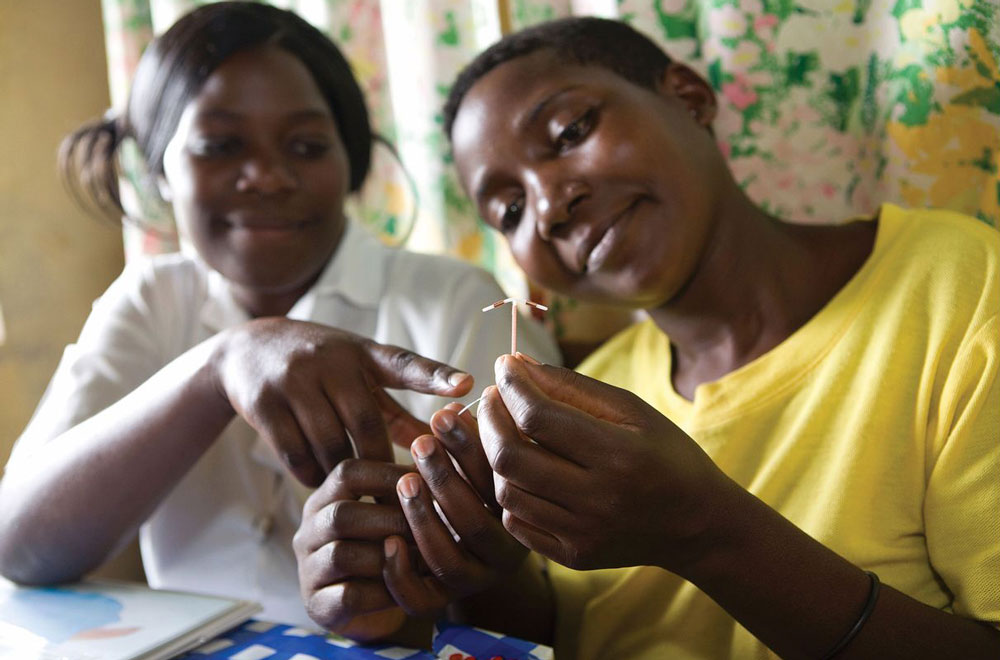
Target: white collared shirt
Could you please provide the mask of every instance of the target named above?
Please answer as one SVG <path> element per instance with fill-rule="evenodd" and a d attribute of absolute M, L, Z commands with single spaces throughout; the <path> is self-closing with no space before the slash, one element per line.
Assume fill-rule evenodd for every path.
<path fill-rule="evenodd" d="M 262 602 L 264 619 L 312 626 L 301 602 L 291 539 L 300 521 L 304 490 L 279 464 L 269 446 L 238 416 L 157 508 L 139 532 L 144 567 L 151 586 L 234 596 Z M 249 320 L 247 313 L 235 302 L 223 277 L 192 257 L 174 253 L 130 264 L 95 304 L 77 342 L 68 346 L 38 409 L 14 449 L 6 469 L 16 469 L 21 458 L 43 447 L 47 441 L 116 402 L 175 358 L 216 333 Z M 480 309 L 504 295 L 488 273 L 456 259 L 412 253 L 385 247 L 367 231 L 349 222 L 335 255 L 315 285 L 292 307 L 287 317 L 326 324 L 412 350 L 469 372 L 477 382 L 467 402 L 493 382 L 493 360 L 509 350 L 510 322 L 508 313 L 481 314 Z M 519 323 L 519 342 L 524 351 L 552 364 L 559 361 L 556 346 L 536 323 Z M 395 389 L 390 393 L 417 417 L 426 420 L 448 400 Z"/>

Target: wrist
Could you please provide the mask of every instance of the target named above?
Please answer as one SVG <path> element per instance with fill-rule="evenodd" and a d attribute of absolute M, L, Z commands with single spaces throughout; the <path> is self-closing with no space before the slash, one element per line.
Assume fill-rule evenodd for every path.
<path fill-rule="evenodd" d="M 218 402 L 234 415 L 236 411 L 229 398 L 227 390 L 224 384 L 224 378 L 226 359 L 232 339 L 232 330 L 223 330 L 204 342 L 201 347 L 207 353 L 198 370 L 198 377 L 204 382 L 206 389 L 217 397 Z"/>
<path fill-rule="evenodd" d="M 741 558 L 745 556 L 752 538 L 754 526 L 747 521 L 758 518 L 758 507 L 765 505 L 720 470 L 718 484 L 710 489 L 712 496 L 705 500 L 700 531 L 686 540 L 679 552 L 671 552 L 670 556 L 676 560 L 670 565 L 660 566 L 699 586 L 725 580 L 732 569 L 741 565 Z"/>

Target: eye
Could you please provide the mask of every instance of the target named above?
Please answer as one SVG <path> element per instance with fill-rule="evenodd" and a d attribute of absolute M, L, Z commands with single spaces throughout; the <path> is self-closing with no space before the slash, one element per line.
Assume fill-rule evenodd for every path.
<path fill-rule="evenodd" d="M 223 136 L 221 137 L 206 137 L 193 140 L 189 149 L 195 156 L 205 158 L 212 158 L 232 156 L 238 152 L 242 147 L 242 141 L 238 138 L 234 136 Z"/>
<path fill-rule="evenodd" d="M 558 151 L 562 152 L 571 147 L 583 141 L 589 134 L 592 130 L 595 123 L 596 115 L 595 109 L 591 108 L 578 115 L 575 119 L 567 124 L 558 134 L 555 139 L 555 145 Z"/>
<path fill-rule="evenodd" d="M 295 156 L 308 159 L 314 159 L 319 158 L 326 154 L 330 147 L 329 142 L 323 139 L 311 138 L 296 138 L 291 141 L 289 145 L 290 152 Z"/>
<path fill-rule="evenodd" d="M 519 223 L 524 209 L 524 197 L 518 197 L 511 201 L 506 201 L 498 199 L 491 203 L 491 206 L 499 217 L 495 225 L 501 232 L 508 233 L 514 230 Z"/>

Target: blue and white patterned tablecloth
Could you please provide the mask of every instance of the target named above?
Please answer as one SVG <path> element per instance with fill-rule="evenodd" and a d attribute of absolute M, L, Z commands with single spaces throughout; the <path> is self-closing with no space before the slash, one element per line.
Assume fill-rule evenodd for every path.
<path fill-rule="evenodd" d="M 358 645 L 351 641 L 334 635 L 325 636 L 305 629 L 255 620 L 251 620 L 192 651 L 182 657 L 186 660 L 480 660 L 553 660 L 552 648 L 519 639 L 466 626 L 443 623 L 437 624 L 431 652 L 388 645 Z"/>

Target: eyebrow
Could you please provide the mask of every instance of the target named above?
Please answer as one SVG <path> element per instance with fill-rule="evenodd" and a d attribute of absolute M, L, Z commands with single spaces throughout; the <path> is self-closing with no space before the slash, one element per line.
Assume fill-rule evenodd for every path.
<path fill-rule="evenodd" d="M 521 132 L 534 123 L 550 104 L 557 100 L 558 98 L 579 88 L 580 84 L 571 84 L 557 90 L 542 99 L 525 114 L 514 122 L 517 132 Z M 487 177 L 476 186 L 474 198 L 478 206 L 486 195 L 487 191 L 492 184 L 491 178 Z"/>
<path fill-rule="evenodd" d="M 539 102 L 527 113 L 521 118 L 514 123 L 520 131 L 531 125 L 546 108 L 549 105 L 561 96 L 577 89 L 581 86 L 577 84 L 573 84 L 562 88 L 545 97 Z"/>
<path fill-rule="evenodd" d="M 328 119 L 334 121 L 332 114 L 328 111 L 324 111 L 319 109 L 309 108 L 298 110 L 285 115 L 284 119 L 298 121 L 324 120 Z M 226 121 L 238 121 L 244 119 L 244 114 L 221 108 L 210 108 L 200 112 L 195 116 L 199 119 L 216 119 Z"/>

